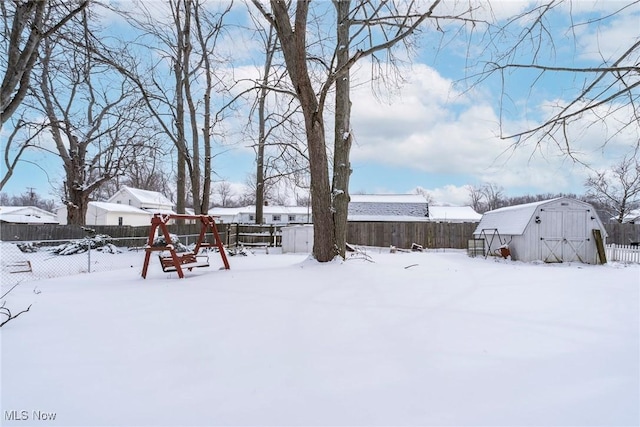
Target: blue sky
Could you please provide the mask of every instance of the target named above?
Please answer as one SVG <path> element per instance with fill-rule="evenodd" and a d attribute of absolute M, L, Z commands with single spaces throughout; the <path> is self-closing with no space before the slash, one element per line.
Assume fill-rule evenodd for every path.
<path fill-rule="evenodd" d="M 467 185 L 479 185 L 489 182 L 501 185 L 507 195 L 570 192 L 581 194 L 585 191 L 583 184 L 590 170 L 606 168 L 626 154 L 638 140 L 638 129 L 630 129 L 609 141 L 603 150 L 602 144 L 611 134 L 614 124 L 605 121 L 589 126 L 594 120 L 589 118 L 570 131 L 578 159 L 588 166 L 573 162 L 546 140 L 539 145 L 532 143 L 511 150 L 512 141 L 498 138 L 500 120 L 501 80 L 493 78 L 472 87 L 473 79 L 463 80 L 478 69 L 471 66 L 489 58 L 477 49 L 480 45 L 475 39 L 457 38 L 440 48 L 440 33 L 428 31 L 420 42 L 416 58 L 400 67 L 406 82 L 394 91 L 384 91 L 373 94 L 369 84 L 358 85 L 353 93 L 352 127 L 355 139 L 352 155 L 351 193 L 411 193 L 419 187 L 429 191 L 437 203 L 466 204 L 468 199 Z M 556 8 L 547 23 L 553 32 L 553 44 L 545 42 L 539 56 L 545 64 L 572 66 L 601 63 L 600 57 L 614 55 L 630 45 L 640 26 L 640 3 L 626 9 L 614 18 L 591 26 L 578 26 L 569 32 L 569 3 Z M 511 74 L 506 84 L 509 95 L 503 109 L 502 126 L 507 133 L 521 131 L 548 115 L 556 102 L 569 99 L 582 84 L 580 76 L 547 74 L 536 80 L 537 75 L 529 71 Z M 31 187 L 47 198 L 56 198 L 51 194 L 61 177 L 59 160 L 41 152 L 27 154 L 3 191 L 10 194 L 22 193 Z M 240 142 L 224 148 L 214 164 L 216 178 L 232 182 L 238 190 L 255 169 L 253 151 Z M 571 3 L 574 23 L 596 16 L 604 16 L 627 3 L 615 1 L 583 1 Z M 504 0 L 493 3 L 493 16 L 508 16 L 529 6 L 534 2 Z M 354 81 L 366 83 L 371 71 L 364 60 L 352 73 Z M 238 53 L 239 40 L 232 41 Z M 516 59 L 524 61 L 528 55 L 524 54 Z"/>

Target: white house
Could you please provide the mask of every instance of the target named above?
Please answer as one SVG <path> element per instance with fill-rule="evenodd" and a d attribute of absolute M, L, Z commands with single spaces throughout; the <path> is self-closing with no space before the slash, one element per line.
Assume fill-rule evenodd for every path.
<path fill-rule="evenodd" d="M 89 202 L 86 217 L 86 225 L 109 225 L 146 226 L 150 225 L 153 214 L 145 210 L 137 208 L 132 206 L 115 203 L 101 202 Z"/>
<path fill-rule="evenodd" d="M 34 206 L 0 206 L 0 222 L 3 223 L 28 224 L 58 224 L 59 222 L 57 216 L 53 213 Z"/>
<path fill-rule="evenodd" d="M 368 195 L 355 194 L 350 196 L 350 200 L 348 210 L 348 221 L 428 221 L 428 216 L 429 210 L 428 203 L 423 196 L 414 194 L 386 194 Z"/>
<path fill-rule="evenodd" d="M 152 213 L 132 206 L 115 203 L 101 202 L 92 201 L 88 203 L 85 221 L 85 225 L 116 225 L 139 226 L 146 226 L 151 224 Z M 59 222 L 63 225 L 67 225 L 67 210 L 66 206 L 61 206 L 57 211 Z"/>
<path fill-rule="evenodd" d="M 161 193 L 155 191 L 143 190 L 125 186 L 124 186 L 111 197 L 106 201 L 109 203 L 113 203 L 132 206 L 141 209 L 154 213 L 173 214 L 174 203 Z"/>
<path fill-rule="evenodd" d="M 580 262 L 597 265 L 599 259 L 593 230 L 600 230 L 604 245 L 606 231 L 594 207 L 587 202 L 562 197 L 554 199 L 502 208 L 487 212 L 483 216 L 474 233 L 475 238 L 484 240 L 485 250 L 493 253 L 504 245 L 508 245 L 512 259 L 528 262 L 539 260 L 546 262 Z"/>
<path fill-rule="evenodd" d="M 309 223 L 312 221 L 310 208 L 298 206 L 272 206 L 268 205 L 263 207 L 263 223 L 268 224 L 281 225 L 292 224 Z M 209 214 L 220 218 L 220 222 L 229 223 L 256 224 L 255 211 L 255 206 L 247 206 L 238 208 L 226 208 L 216 207 L 209 209 Z"/>

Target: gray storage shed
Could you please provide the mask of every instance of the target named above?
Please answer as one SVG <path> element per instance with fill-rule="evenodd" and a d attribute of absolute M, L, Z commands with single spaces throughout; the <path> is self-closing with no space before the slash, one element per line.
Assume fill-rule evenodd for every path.
<path fill-rule="evenodd" d="M 600 264 L 594 230 L 599 230 L 604 244 L 606 233 L 604 226 L 592 205 L 578 200 L 563 197 L 554 199 L 502 208 L 487 212 L 483 216 L 474 233 L 474 239 L 484 239 L 485 252 L 492 254 L 496 253 L 502 245 L 508 245 L 511 259 L 527 262 L 539 260 L 546 262 L 580 262 L 590 264 Z"/>

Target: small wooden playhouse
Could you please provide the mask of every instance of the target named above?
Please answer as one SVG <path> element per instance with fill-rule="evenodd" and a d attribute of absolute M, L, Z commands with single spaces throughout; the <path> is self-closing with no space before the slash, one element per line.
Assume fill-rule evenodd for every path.
<path fill-rule="evenodd" d="M 539 260 L 546 262 L 580 262 L 590 264 L 605 263 L 603 246 L 606 234 L 604 226 L 592 205 L 578 200 L 563 197 L 542 201 L 497 209 L 484 214 L 474 233 L 474 239 L 483 239 L 485 254 L 500 254 L 500 248 L 507 246 L 512 260 L 528 262 Z"/>

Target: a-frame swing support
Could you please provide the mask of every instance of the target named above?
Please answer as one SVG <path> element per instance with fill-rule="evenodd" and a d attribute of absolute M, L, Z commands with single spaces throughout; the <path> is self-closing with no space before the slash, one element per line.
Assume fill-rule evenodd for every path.
<path fill-rule="evenodd" d="M 175 248 L 171 242 L 171 239 L 167 224 L 171 219 L 186 220 L 196 220 L 200 222 L 201 227 L 198 239 L 195 247 L 193 253 L 188 254 L 190 258 L 196 257 L 201 248 L 216 246 L 222 259 L 225 269 L 230 269 L 229 263 L 221 240 L 217 228 L 214 217 L 210 215 L 162 214 L 155 214 L 152 218 L 148 242 L 145 248 L 146 253 L 142 271 L 142 277 L 146 278 L 151 255 L 153 252 L 166 251 L 170 253 L 173 266 L 179 277 L 184 278 L 183 264 L 187 268 L 187 264 L 184 263 L 185 255 L 180 255 L 176 253 Z M 158 227 L 165 238 L 166 246 L 153 246 L 154 240 Z M 203 241 L 208 230 L 213 234 L 215 241 L 214 245 Z"/>

